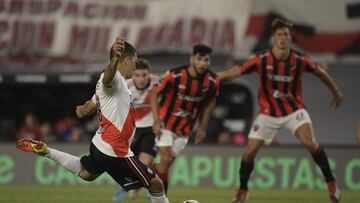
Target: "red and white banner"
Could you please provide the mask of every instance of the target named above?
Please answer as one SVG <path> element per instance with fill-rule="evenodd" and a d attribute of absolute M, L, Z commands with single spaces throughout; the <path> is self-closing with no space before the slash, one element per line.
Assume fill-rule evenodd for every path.
<path fill-rule="evenodd" d="M 244 58 L 269 46 L 270 28 L 271 21 L 278 16 L 296 24 L 293 30 L 294 47 L 312 56 L 318 56 L 327 61 L 359 63 L 360 59 L 360 2 L 356 0 L 256 0 L 151 0 L 145 1 L 94 0 L 0 0 L 0 67 L 21 67 L 25 67 L 59 65 L 63 69 L 86 63 L 86 67 L 108 61 L 108 50 L 114 40 L 118 36 L 124 36 L 135 45 L 140 54 L 173 53 L 189 53 L 193 45 L 197 43 L 204 43 L 213 46 L 215 53 L 233 55 L 237 58 Z"/>
<path fill-rule="evenodd" d="M 244 57 L 268 47 L 268 42 L 270 35 L 270 26 L 273 19 L 280 17 L 292 22 L 295 25 L 292 34 L 294 43 L 293 46 L 299 50 L 313 56 L 320 57 L 326 61 L 345 62 L 352 62 L 359 63 L 360 59 L 360 0 L 290 0 L 253 0 L 251 15 L 243 46 L 237 56 Z"/>
<path fill-rule="evenodd" d="M 225 53 L 240 52 L 250 13 L 251 0 L 227 0 L 215 1 L 193 0 L 168 0 L 137 1 L 69 0 L 0 0 L 0 56 L 6 57 L 11 56 L 44 57 L 55 58 L 78 61 L 84 60 L 92 62 L 102 62 L 108 60 L 108 51 L 111 44 L 117 36 L 123 36 L 136 47 L 141 54 L 164 52 L 189 53 L 193 45 L 197 43 L 204 43 L 213 47 L 216 53 Z"/>

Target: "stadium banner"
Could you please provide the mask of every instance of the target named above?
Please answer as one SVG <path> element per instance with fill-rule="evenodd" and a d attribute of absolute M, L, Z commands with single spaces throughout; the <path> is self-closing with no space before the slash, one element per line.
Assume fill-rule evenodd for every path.
<path fill-rule="evenodd" d="M 176 160 L 171 169 L 170 180 L 170 184 L 174 186 L 187 187 L 201 187 L 234 188 L 238 187 L 238 173 L 240 162 L 240 156 L 245 148 L 241 147 L 198 146 L 189 145 L 184 151 Z M 259 153 L 249 185 L 251 188 L 266 189 L 274 188 L 287 189 L 327 190 L 324 182 L 320 169 L 316 167 L 310 155 L 306 149 L 298 146 L 290 147 L 265 147 Z M 15 185 L 26 184 L 47 186 L 50 185 L 86 185 L 90 184 L 115 186 L 117 184 L 106 174 L 102 175 L 92 183 L 88 183 L 73 175 L 55 162 L 46 158 L 40 157 L 30 153 L 26 153 L 16 150 L 15 144 L 0 144 L 0 185 Z M 360 191 L 360 160 L 359 156 L 360 148 L 355 147 L 326 147 L 326 151 L 329 157 L 331 167 L 335 173 L 340 187 L 347 190 Z M 56 144 L 51 147 L 62 150 L 75 155 L 80 155 L 88 153 L 88 145 L 84 144 L 68 145 L 60 144 Z"/>
<path fill-rule="evenodd" d="M 250 13 L 251 0 L 225 0 L 219 1 L 185 0 L 179 1 L 175 0 L 165 1 L 161 0 L 141 1 L 89 0 L 85 1 L 77 0 L 39 0 L 35 1 L 19 0 L 1 0 L 0 5 L 0 56 L 50 57 L 69 60 L 108 61 L 108 51 L 115 38 L 122 35 L 137 48 L 141 54 L 164 52 L 189 53 L 193 45 L 197 43 L 204 43 L 212 46 L 217 53 L 239 52 L 241 47 Z"/>
<path fill-rule="evenodd" d="M 272 21 L 276 18 L 282 18 L 293 23 L 292 36 L 294 42 L 293 47 L 314 57 L 319 61 L 358 64 L 360 59 L 360 2 L 356 0 L 330 1 L 316 0 L 307 1 L 299 0 L 288 1 L 279 0 L 253 0 L 251 13 L 243 45 L 241 52 L 237 52 L 238 57 L 246 57 L 254 53 L 262 50 L 268 47 L 271 33 L 270 29 Z M 325 12 L 319 12 L 320 10 Z"/>

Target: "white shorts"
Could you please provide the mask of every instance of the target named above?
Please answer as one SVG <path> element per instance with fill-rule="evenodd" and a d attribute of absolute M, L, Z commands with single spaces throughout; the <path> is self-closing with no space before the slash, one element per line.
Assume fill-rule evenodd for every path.
<path fill-rule="evenodd" d="M 263 140 L 265 141 L 265 144 L 270 144 L 275 137 L 277 133 L 280 129 L 284 128 L 288 129 L 294 134 L 298 127 L 306 123 L 311 123 L 310 117 L 308 113 L 305 109 L 300 109 L 286 116 L 282 117 L 273 117 L 266 115 L 262 114 L 258 115 L 253 124 L 248 138 L 253 138 Z"/>
<path fill-rule="evenodd" d="M 171 146 L 172 148 L 172 150 L 173 156 L 177 156 L 186 146 L 188 141 L 188 137 L 183 136 L 179 136 L 171 131 L 165 129 L 161 129 L 161 136 L 156 138 L 156 146 L 159 147 L 167 147 Z"/>

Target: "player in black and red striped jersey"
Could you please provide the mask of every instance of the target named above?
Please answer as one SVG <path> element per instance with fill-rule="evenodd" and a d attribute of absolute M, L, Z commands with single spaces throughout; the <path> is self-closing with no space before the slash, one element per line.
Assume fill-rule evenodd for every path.
<path fill-rule="evenodd" d="M 260 109 L 260 113 L 254 122 L 249 136 L 249 140 L 245 151 L 242 158 L 240 172 L 240 187 L 236 196 L 233 202 L 242 202 L 246 199 L 248 190 L 247 183 L 254 166 L 254 160 L 258 151 L 264 143 L 268 144 L 272 141 L 279 129 L 284 128 L 291 130 L 302 143 L 310 152 L 315 162 L 321 169 L 328 185 L 331 201 L 338 202 L 340 198 L 340 191 L 336 185 L 335 179 L 331 171 L 326 153 L 319 145 L 316 141 L 311 120 L 303 102 L 302 95 L 302 77 L 304 72 L 309 72 L 319 77 L 324 84 L 329 88 L 333 95 L 332 105 L 337 108 L 341 104 L 342 98 L 342 93 L 332 79 L 325 70 L 315 63 L 307 56 L 289 48 L 291 37 L 290 31 L 292 25 L 284 20 L 276 19 L 272 24 L 272 48 L 254 56 L 247 61 L 242 65 L 223 72 L 219 74 L 221 81 L 229 81 L 243 75 L 256 72 L 258 74 L 260 83 L 258 98 Z"/>
<path fill-rule="evenodd" d="M 196 122 L 198 122 L 198 126 L 195 135 L 195 142 L 200 143 L 204 140 L 206 128 L 215 104 L 215 99 L 219 92 L 219 80 L 216 74 L 209 70 L 212 49 L 204 44 L 194 45 L 192 54 L 190 57 L 190 65 L 186 65 L 170 70 L 163 78 L 156 90 L 152 91 L 152 96 L 150 102 L 154 118 L 153 131 L 158 135 L 157 146 L 161 158 L 159 163 L 154 166 L 155 169 L 164 183 L 165 188 L 167 188 L 168 171 L 175 158 L 185 147 L 189 137 L 194 129 Z M 160 99 L 158 102 L 158 96 Z"/>

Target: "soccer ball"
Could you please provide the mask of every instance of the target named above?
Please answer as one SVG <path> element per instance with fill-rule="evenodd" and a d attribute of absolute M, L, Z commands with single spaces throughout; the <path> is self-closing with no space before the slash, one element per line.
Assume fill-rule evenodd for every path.
<path fill-rule="evenodd" d="M 182 203 L 201 203 L 199 201 L 195 200 L 186 200 Z"/>

